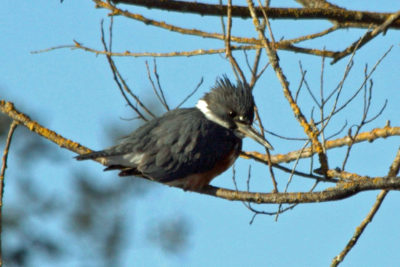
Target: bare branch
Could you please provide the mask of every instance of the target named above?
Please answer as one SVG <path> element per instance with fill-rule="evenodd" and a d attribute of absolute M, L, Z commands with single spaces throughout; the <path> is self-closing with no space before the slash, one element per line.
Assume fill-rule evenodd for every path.
<path fill-rule="evenodd" d="M 335 25 L 323 31 L 316 33 L 299 37 L 297 38 L 285 40 L 280 41 L 279 44 L 283 45 L 288 44 L 292 45 L 295 43 L 297 43 L 313 39 L 324 36 L 330 33 L 335 31 L 335 30 L 339 29 L 339 25 Z M 326 56 L 325 54 L 322 55 Z"/>
<path fill-rule="evenodd" d="M 208 38 L 212 38 L 222 40 L 226 38 L 224 34 L 212 33 L 201 31 L 197 29 L 188 29 L 170 24 L 168 24 L 162 21 L 158 21 L 151 19 L 145 17 L 140 14 L 135 14 L 125 10 L 122 10 L 111 4 L 100 0 L 93 0 L 98 5 L 96 6 L 111 10 L 111 16 L 122 15 L 128 18 L 140 21 L 146 24 L 146 25 L 150 25 L 164 29 L 188 35 L 193 35 Z M 333 57 L 337 52 L 322 50 L 311 48 L 307 48 L 297 47 L 292 44 L 287 42 L 281 43 L 273 43 L 275 49 L 279 49 L 293 51 L 298 53 L 302 53 L 315 55 L 320 56 Z M 241 37 L 231 36 L 230 40 L 234 42 L 252 44 L 258 45 L 262 45 L 259 39 L 253 38 L 247 38 Z M 309 35 L 308 37 L 304 37 L 305 40 L 315 38 L 321 36 L 317 34 L 316 36 Z"/>
<path fill-rule="evenodd" d="M 126 56 L 135 57 L 178 57 L 183 56 L 188 57 L 205 55 L 220 54 L 225 53 L 225 48 L 217 49 L 198 49 L 190 51 L 181 51 L 160 53 L 154 52 L 132 52 L 128 51 L 122 52 L 114 52 L 94 49 L 83 45 L 83 44 L 75 41 L 74 45 L 66 45 L 56 46 L 45 49 L 30 52 L 33 54 L 43 53 L 61 49 L 69 49 L 73 50 L 78 49 L 98 55 L 107 55 L 115 57 L 128 57 Z M 231 50 L 255 50 L 260 47 L 256 45 L 240 45 L 242 46 L 235 45 L 231 45 Z"/>
<path fill-rule="evenodd" d="M 295 171 L 299 162 L 300 158 L 301 157 L 297 158 L 295 162 L 293 167 L 292 168 L 292 172 L 291 170 L 290 175 L 285 187 L 284 193 L 288 192 L 288 189 L 291 182 L 293 178 L 294 174 Z M 278 219 L 278 217 L 281 212 L 282 204 L 279 204 L 277 214 L 276 213 L 275 221 L 279 220 Z M 303 144 L 302 151 L 308 145 L 310 141 L 308 139 L 304 145 Z"/>
<path fill-rule="evenodd" d="M 376 200 L 374 204 L 369 212 L 366 217 L 356 229 L 352 237 L 348 242 L 344 249 L 332 260 L 331 266 L 334 267 L 339 265 L 354 246 L 368 225 L 373 219 L 376 213 L 379 209 L 384 199 L 389 191 L 387 190 L 382 190 L 378 195 Z M 399 149 L 396 156 L 389 169 L 388 177 L 395 177 L 399 173 L 400 163 L 400 149 Z"/>
<path fill-rule="evenodd" d="M 392 45 L 378 60 L 370 71 L 365 76 L 362 83 L 358 89 L 353 93 L 353 95 L 348 98 L 340 107 L 336 107 L 332 109 L 331 114 L 322 120 L 318 122 L 316 122 L 317 125 L 324 122 L 347 107 L 349 103 L 351 103 L 356 96 L 360 93 L 365 86 L 367 82 L 380 64 L 383 60 L 391 51 L 393 47 Z M 349 71 L 350 71 L 353 66 L 352 56 L 350 59 L 348 64 L 347 64 L 345 72 L 342 79 L 339 83 L 338 85 L 330 94 L 325 100 L 325 102 L 329 101 L 329 100 L 336 92 L 341 90 L 343 86 L 345 80 L 348 76 Z M 337 96 L 335 101 L 337 102 L 339 96 Z"/>
<path fill-rule="evenodd" d="M 155 117 L 155 116 L 133 92 L 132 92 L 122 76 L 118 70 L 111 56 L 107 55 L 106 54 L 107 60 L 108 62 L 113 75 L 114 80 L 118 87 L 122 95 L 126 101 L 129 106 L 134 110 L 139 117 L 145 121 L 149 121 L 148 120 L 138 108 L 131 103 L 125 92 L 126 92 L 135 99 L 136 103 L 145 111 L 150 115 L 150 116 Z M 107 45 L 104 36 L 103 21 L 101 21 L 101 41 L 105 50 L 108 51 Z M 112 31 L 112 22 L 111 20 L 110 30 Z M 112 33 L 110 33 L 110 37 L 112 37 Z M 111 42 L 109 47 L 111 48 Z"/>
<path fill-rule="evenodd" d="M 0 173 L 0 219 L 1 217 L 1 210 L 3 201 L 4 185 L 5 172 L 7 167 L 7 164 L 8 154 L 13 134 L 18 124 L 18 122 L 14 120 L 10 125 L 9 130 L 8 136 L 7 137 L 5 146 L 3 152 L 2 163 Z M 1 229 L 0 231 L 0 238 L 1 236 Z M 1 228 L 1 223 L 0 225 L 0 230 Z M 1 250 L 0 248 L 0 252 L 1 254 Z M 0 244 L 1 246 L 1 241 Z"/>
<path fill-rule="evenodd" d="M 35 121 L 31 120 L 28 116 L 22 113 L 15 109 L 13 103 L 7 102 L 4 100 L 0 100 L 0 111 L 12 119 L 18 122 L 23 126 L 52 142 L 63 148 L 65 148 L 76 153 L 81 154 L 85 154 L 93 151 L 78 143 L 68 139 L 62 136 L 51 130 L 46 128 Z"/>
<path fill-rule="evenodd" d="M 326 155 L 323 151 L 322 146 L 318 139 L 318 133 L 315 132 L 305 117 L 302 113 L 299 107 L 293 98 L 289 88 L 289 83 L 281 68 L 279 64 L 279 59 L 274 48 L 266 37 L 260 27 L 260 24 L 256 16 L 254 6 L 252 0 L 247 0 L 248 6 L 253 19 L 253 23 L 257 31 L 267 53 L 270 62 L 280 82 L 285 96 L 289 103 L 296 118 L 297 119 L 307 135 L 311 140 L 312 144 L 315 148 L 314 149 L 318 154 L 322 170 L 325 171 L 328 169 L 328 163 Z M 268 21 L 267 16 L 264 20 Z M 267 21 L 267 28 L 269 24 Z"/>
<path fill-rule="evenodd" d="M 2 219 L 3 211 L 2 207 L 3 207 L 4 185 L 5 173 L 7 166 L 8 153 L 13 135 L 18 123 L 17 121 L 13 120 L 11 124 L 10 123 L 9 132 L 6 141 L 5 147 L 3 151 L 2 164 L 0 172 L 0 266 L 1 266 L 3 262 L 2 243 Z"/>
<path fill-rule="evenodd" d="M 292 173 L 297 176 L 304 178 L 308 178 L 313 179 L 318 182 L 325 182 L 332 183 L 336 183 L 340 180 L 331 177 L 327 178 L 326 178 L 322 176 L 318 176 L 316 175 L 295 170 L 292 168 L 288 168 L 281 165 L 275 164 L 272 166 L 275 168 L 283 171 L 290 174 Z"/>
<path fill-rule="evenodd" d="M 336 8 L 327 8 L 323 7 L 313 8 L 273 8 L 269 7 L 263 9 L 267 16 L 274 19 L 325 19 L 348 24 L 353 27 L 369 27 L 371 24 L 376 25 L 381 25 L 392 13 L 384 13 L 361 11 L 355 11 Z M 160 0 L 113 0 L 114 3 L 121 3 L 140 6 L 144 6 L 148 8 L 156 8 L 168 11 L 175 11 L 183 13 L 194 13 L 199 15 L 224 16 L 227 14 L 227 5 L 222 5 L 208 4 L 196 2 L 190 2 L 170 0 L 166 1 Z M 248 8 L 244 6 L 232 6 L 232 17 L 251 18 Z M 262 11 L 260 7 L 254 9 L 256 17 L 263 17 Z M 391 26 L 393 28 L 400 28 L 400 20 L 396 20 Z"/>
<path fill-rule="evenodd" d="M 382 138 L 386 138 L 390 136 L 400 136 L 400 127 L 392 127 L 389 125 L 384 126 L 386 127 L 380 128 L 376 128 L 370 131 L 361 133 L 354 137 L 354 143 L 365 142 L 365 141 L 372 142 L 377 139 Z M 286 154 L 276 154 L 271 156 L 271 160 L 273 164 L 276 164 L 284 162 L 287 163 L 296 160 L 300 153 L 300 158 L 306 158 L 310 157 L 316 153 L 311 147 L 307 147 L 302 153 L 301 150 L 292 151 Z M 325 146 L 327 150 L 344 146 L 347 146 L 351 144 L 352 140 L 349 136 L 345 136 L 345 137 L 333 140 L 326 141 Z M 267 163 L 267 156 L 258 152 L 242 152 L 241 156 L 245 158 L 251 158 L 264 163 Z"/>
<path fill-rule="evenodd" d="M 312 8 L 323 8 L 327 9 L 329 8 L 342 9 L 342 8 L 336 5 L 330 3 L 324 0 L 294 0 L 303 6 L 305 7 Z"/>
<path fill-rule="evenodd" d="M 299 66 L 302 77 L 301 82 L 299 86 L 299 89 L 297 90 L 295 100 L 297 100 L 297 96 L 298 94 L 297 92 L 299 92 L 302 84 L 304 82 L 305 87 L 307 90 L 307 91 L 313 100 L 316 105 L 320 108 L 321 108 L 322 104 L 318 102 L 318 101 L 311 89 L 308 83 L 306 77 L 305 79 L 306 72 L 307 71 L 303 70 L 302 64 L 303 63 L 299 62 Z"/>
<path fill-rule="evenodd" d="M 157 88 L 161 96 L 163 105 L 166 107 L 167 111 L 171 110 L 170 109 L 168 104 L 164 95 L 164 92 L 161 86 L 160 79 L 157 69 L 156 59 L 154 57 L 153 61 L 153 65 L 154 65 L 153 69 L 153 73 L 156 78 L 157 84 Z"/>
<path fill-rule="evenodd" d="M 274 204 L 285 203 L 291 204 L 296 203 L 308 203 L 333 201 L 347 198 L 361 192 L 379 189 L 396 190 L 400 190 L 400 177 L 390 178 L 378 177 L 374 177 L 369 180 L 365 181 L 346 183 L 339 183 L 336 187 L 331 187 L 319 192 L 313 192 L 301 193 L 297 192 L 293 193 L 262 193 L 244 192 L 208 186 L 200 191 L 196 191 L 196 192 L 229 200 L 240 201 L 244 201 L 256 203 Z"/>
<path fill-rule="evenodd" d="M 158 90 L 151 76 L 151 74 L 149 66 L 147 61 L 146 59 L 145 64 L 148 76 L 148 80 L 149 80 L 152 86 L 153 91 L 159 101 L 164 108 L 168 111 L 169 109 L 169 107 L 166 102 L 164 95 L 162 91 L 157 77 L 158 77 L 158 73 L 156 76 L 156 78 L 158 82 Z M 156 61 L 154 59 L 154 72 L 157 73 L 156 65 Z M 159 92 L 160 90 L 160 94 Z"/>
<path fill-rule="evenodd" d="M 225 40 L 225 36 L 223 34 L 215 33 L 210 33 L 202 31 L 195 29 L 188 29 L 170 24 L 160 21 L 153 20 L 145 17 L 140 14 L 135 14 L 125 10 L 120 9 L 113 5 L 108 2 L 103 1 L 99 0 L 93 0 L 97 6 L 103 8 L 108 9 L 113 13 L 109 14 L 113 16 L 122 15 L 128 18 L 140 21 L 146 24 L 146 25 L 150 25 L 162 28 L 168 30 L 184 34 L 199 36 L 209 38 L 213 38 L 221 40 Z M 231 41 L 243 43 L 254 44 L 259 44 L 258 40 L 254 38 L 246 38 L 231 36 Z"/>
<path fill-rule="evenodd" d="M 194 90 L 183 99 L 176 107 L 177 108 L 178 108 L 184 104 L 189 98 L 195 94 L 202 84 L 203 82 L 203 77 L 202 77 L 197 85 Z"/>
<path fill-rule="evenodd" d="M 278 192 L 277 182 L 276 181 L 272 166 L 271 157 L 270 153 L 268 148 L 265 148 L 267 161 L 270 175 L 271 175 L 271 178 L 273 186 L 273 192 Z M 265 137 L 264 132 L 264 128 L 262 122 L 262 121 L 259 115 L 257 106 L 255 106 L 255 112 L 256 120 L 257 120 L 259 124 L 260 130 L 262 136 Z"/>
<path fill-rule="evenodd" d="M 258 73 L 259 63 L 260 65 L 261 52 L 262 52 L 261 48 L 259 48 L 256 50 L 256 54 L 254 60 L 253 67 L 250 67 L 246 51 L 244 49 L 243 51 L 245 55 L 246 61 L 251 72 L 252 76 L 249 86 L 252 90 L 253 89 L 258 79 L 269 65 L 269 63 L 266 64 L 260 72 L 261 73 Z"/>
<path fill-rule="evenodd" d="M 354 51 L 359 49 L 364 45 L 382 32 L 386 32 L 389 26 L 400 17 L 400 11 L 397 12 L 392 14 L 388 17 L 387 18 L 384 23 L 373 30 L 372 31 L 368 31 L 365 35 L 348 47 L 335 55 L 333 60 L 331 63 L 332 65 L 344 57 L 354 52 Z"/>
<path fill-rule="evenodd" d="M 232 24 L 231 9 L 232 1 L 228 0 L 227 19 L 227 25 L 225 41 L 225 54 L 227 58 L 228 58 L 232 66 L 234 72 L 237 77 L 238 80 L 241 79 L 243 83 L 247 84 L 247 81 L 245 76 L 242 70 L 236 60 L 233 56 L 231 50 L 230 44 L 231 40 L 231 34 Z"/>

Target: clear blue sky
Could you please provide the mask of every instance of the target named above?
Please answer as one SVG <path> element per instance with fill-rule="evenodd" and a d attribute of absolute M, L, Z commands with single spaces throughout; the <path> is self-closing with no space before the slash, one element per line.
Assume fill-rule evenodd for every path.
<path fill-rule="evenodd" d="M 156 189 L 135 204 L 134 208 L 125 207 L 120 210 L 135 217 L 134 240 L 127 239 L 125 266 L 327 266 L 333 257 L 340 252 L 372 205 L 378 192 L 363 193 L 347 200 L 329 203 L 302 205 L 280 216 L 278 222 L 268 216 L 258 216 L 253 225 L 248 225 L 252 215 L 240 202 L 233 202 L 158 185 Z M 131 122 L 119 119 L 130 117 L 132 113 L 125 104 L 114 83 L 105 58 L 81 51 L 59 50 L 47 53 L 33 54 L 29 52 L 59 45 L 70 44 L 75 40 L 89 46 L 101 49 L 100 36 L 100 20 L 104 18 L 107 26 L 106 10 L 95 9 L 91 1 L 66 0 L 61 4 L 57 1 L 19 1 L 5 0 L 0 11 L 0 30 L 2 38 L 0 45 L 0 98 L 12 101 L 26 113 L 56 132 L 93 149 L 100 149 L 111 145 L 103 142 L 106 136 L 103 129 L 106 124 L 120 124 L 128 130 Z M 389 118 L 393 125 L 400 126 L 399 61 L 399 31 L 389 31 L 384 38 L 379 37 L 364 47 L 356 57 L 356 62 L 344 94 L 359 86 L 365 62 L 371 67 L 393 43 L 394 49 L 374 74 L 374 112 L 380 108 L 385 99 L 389 98 L 388 106 L 382 117 L 364 130 L 383 126 Z M 399 246 L 400 235 L 399 194 L 393 191 L 388 196 L 374 220 L 341 266 L 397 266 L 400 261 Z M 175 106 L 204 78 L 203 86 L 184 106 L 191 106 L 213 85 L 215 78 L 225 73 L 233 78 L 231 66 L 221 55 L 199 57 L 157 58 L 158 70 L 170 106 Z M 194 37 L 189 37 L 156 29 L 121 17 L 115 19 L 114 51 L 161 52 L 191 50 L 202 48 L 223 48 L 222 42 Z M 265 128 L 286 136 L 304 137 L 283 96 L 275 74 L 269 68 L 255 90 L 256 101 L 261 109 Z M 145 241 L 145 234 L 141 231 L 150 221 L 182 213 L 191 223 L 190 247 L 179 257 L 162 253 Z M 348 171 L 359 171 L 366 175 L 384 176 L 399 146 L 399 137 L 356 146 L 348 166 Z M 62 199 L 74 192 L 67 189 L 69 168 L 90 170 L 95 173 L 98 180 L 118 179 L 116 174 L 103 173 L 100 165 L 90 162 L 75 162 L 72 152 L 64 151 L 59 166 L 38 164 L 37 172 L 41 174 L 44 190 L 55 190 Z M 279 52 L 282 65 L 294 91 L 300 79 L 298 65 L 299 59 L 307 70 L 310 84 L 318 93 L 321 59 L 314 57 L 285 52 Z M 152 58 L 124 58 L 116 62 L 134 90 L 144 99 L 149 100 L 153 97 L 147 76 L 144 61 Z M 220 33 L 220 19 L 143 9 L 135 7 L 138 11 L 151 17 L 191 28 L 197 27 Z M 251 161 L 239 159 L 235 166 L 239 187 L 245 189 L 248 166 L 252 164 L 253 176 L 252 189 L 258 191 L 271 191 L 271 186 L 267 167 Z M 326 38 L 308 43 L 329 49 L 342 48 L 359 37 L 365 30 L 345 30 Z M 349 8 L 394 12 L 400 9 L 399 1 L 368 3 L 353 0 L 350 7 L 346 0 L 336 3 Z M 333 66 L 326 64 L 326 87 L 329 92 L 340 79 L 348 58 Z M 283 37 L 295 37 L 299 32 L 297 22 L 283 21 L 272 24 L 277 39 Z M 329 130 L 333 134 L 347 119 L 350 124 L 357 122 L 362 108 L 358 101 L 351 110 L 342 114 Z M 301 143 L 283 141 L 273 137 L 268 137 L 278 154 L 301 148 Z M 234 22 L 233 33 L 257 36 L 248 19 Z M 232 171 L 228 170 L 211 184 L 233 189 Z M 332 166 L 340 166 L 345 150 L 328 151 Z M 309 34 L 329 24 L 310 21 L 300 26 Z M 290 190 L 307 190 L 312 183 L 297 177 Z M 22 165 L 15 157 L 9 166 L 8 178 L 12 179 L 13 169 Z M 277 172 L 279 185 L 283 188 L 288 178 L 287 174 Z M 243 149 L 264 151 L 254 143 L 246 141 Z M 310 114 L 309 99 L 304 96 L 305 114 Z M 258 208 L 275 211 L 277 206 L 265 205 Z M 239 53 L 238 57 L 243 65 L 243 57 Z M 56 224 L 50 228 L 59 231 Z M 66 262 L 57 266 L 70 265 Z"/>

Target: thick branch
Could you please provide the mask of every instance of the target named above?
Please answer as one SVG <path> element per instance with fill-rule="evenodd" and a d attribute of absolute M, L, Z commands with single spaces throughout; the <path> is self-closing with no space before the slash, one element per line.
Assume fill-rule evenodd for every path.
<path fill-rule="evenodd" d="M 365 180 L 357 182 L 343 183 L 339 183 L 336 187 L 332 187 L 320 192 L 295 193 L 261 193 L 243 192 L 209 186 L 201 191 L 197 191 L 200 193 L 206 194 L 230 200 L 250 202 L 261 204 L 262 203 L 274 204 L 287 203 L 308 203 L 334 201 L 350 197 L 360 192 L 379 189 L 394 190 L 400 190 L 400 177 L 390 178 L 385 178 L 381 177 L 379 178 L 375 178 L 365 181 Z"/>
<path fill-rule="evenodd" d="M 356 11 L 340 9 L 310 8 L 264 8 L 265 11 L 268 17 L 272 19 L 324 19 L 333 20 L 340 23 L 355 24 L 360 26 L 358 27 L 370 27 L 371 24 L 376 25 L 381 25 L 392 13 L 382 13 L 362 11 Z M 169 0 L 113 0 L 114 3 L 120 3 L 159 9 L 166 11 L 174 11 L 182 13 L 193 13 L 201 15 L 226 16 L 227 12 L 227 5 L 208 4 L 195 2 L 189 2 Z M 232 17 L 240 17 L 244 19 L 251 18 L 249 11 L 247 6 L 232 6 Z M 389 27 L 400 29 L 400 20 L 398 19 Z M 256 10 L 256 15 L 259 17 L 263 17 L 262 11 L 259 6 Z"/>
<path fill-rule="evenodd" d="M 189 29 L 166 23 L 163 21 L 159 21 L 147 18 L 140 14 L 135 14 L 125 10 L 120 9 L 106 1 L 100 0 L 93 0 L 96 4 L 99 7 L 107 9 L 111 11 L 110 16 L 115 16 L 120 15 L 145 23 L 146 25 L 150 25 L 164 29 L 183 34 L 205 37 L 206 38 L 212 38 L 221 40 L 225 40 L 225 36 L 223 34 L 207 32 L 196 29 Z M 275 49 L 279 49 L 320 56 L 329 57 L 333 57 L 338 53 L 331 51 L 299 47 L 292 45 L 302 40 L 308 40 L 322 36 L 337 29 L 336 27 L 331 27 L 331 29 L 315 34 L 300 37 L 293 40 L 286 40 L 272 44 Z M 248 38 L 235 36 L 231 36 L 231 41 L 234 42 L 242 43 L 260 45 L 260 41 L 254 38 Z M 79 43 L 75 42 L 76 48 L 80 48 L 92 52 L 96 52 L 94 49 L 82 47 Z M 66 48 L 63 46 L 59 48 Z"/>
<path fill-rule="evenodd" d="M 27 128 L 32 131 L 49 140 L 55 143 L 61 147 L 67 148 L 67 149 L 80 154 L 87 153 L 91 152 L 91 150 L 83 146 L 78 143 L 65 138 L 55 132 L 44 127 L 38 123 L 32 120 L 26 115 L 17 111 L 14 107 L 13 103 L 4 101 L 5 100 L 0 100 L 0 111 Z"/>

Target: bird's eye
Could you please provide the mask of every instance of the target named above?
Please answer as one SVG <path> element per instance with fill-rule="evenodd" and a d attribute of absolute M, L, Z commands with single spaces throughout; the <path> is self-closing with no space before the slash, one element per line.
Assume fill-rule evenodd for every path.
<path fill-rule="evenodd" d="M 233 118 L 237 115 L 235 111 L 229 111 L 228 116 L 229 114 L 229 117 Z"/>

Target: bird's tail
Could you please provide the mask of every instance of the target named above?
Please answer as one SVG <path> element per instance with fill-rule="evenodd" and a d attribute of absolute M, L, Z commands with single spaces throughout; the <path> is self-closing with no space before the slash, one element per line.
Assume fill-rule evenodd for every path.
<path fill-rule="evenodd" d="M 110 156 L 108 155 L 110 154 L 105 151 L 94 151 L 96 152 L 92 152 L 85 154 L 79 155 L 75 157 L 78 160 L 97 159 L 95 158 Z"/>

